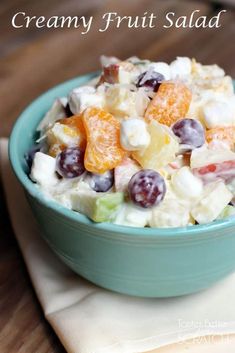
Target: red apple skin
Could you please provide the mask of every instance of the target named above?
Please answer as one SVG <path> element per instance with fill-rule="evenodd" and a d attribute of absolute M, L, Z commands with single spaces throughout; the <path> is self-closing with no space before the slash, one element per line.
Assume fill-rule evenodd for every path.
<path fill-rule="evenodd" d="M 117 64 L 110 64 L 110 65 L 103 68 L 103 73 L 100 79 L 99 84 L 101 84 L 105 82 L 112 84 L 118 83 L 119 65 Z"/>
<path fill-rule="evenodd" d="M 194 174 L 195 175 L 199 177 L 205 182 L 209 182 L 219 180 L 217 179 L 223 180 L 227 183 L 231 181 L 235 176 L 235 160 L 228 160 L 230 161 L 226 161 L 219 163 L 215 163 L 204 166 L 199 168 L 195 168 L 192 170 Z"/>

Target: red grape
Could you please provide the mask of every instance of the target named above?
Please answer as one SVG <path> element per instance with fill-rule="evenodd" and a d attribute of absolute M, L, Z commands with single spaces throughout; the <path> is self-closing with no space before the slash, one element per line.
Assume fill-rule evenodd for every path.
<path fill-rule="evenodd" d="M 156 93 L 162 81 L 166 80 L 165 79 L 163 75 L 153 70 L 150 71 L 147 71 L 141 74 L 138 78 L 138 80 L 136 86 L 139 87 L 146 87 L 151 88 Z"/>
<path fill-rule="evenodd" d="M 56 169 L 59 175 L 60 175 L 65 178 L 72 178 L 77 177 L 83 174 L 85 170 L 84 163 L 84 151 L 77 147 L 70 147 L 65 149 L 57 156 Z"/>
<path fill-rule="evenodd" d="M 172 127 L 172 129 L 175 135 L 180 139 L 180 143 L 183 144 L 191 146 L 193 148 L 197 148 L 202 146 L 205 142 L 205 134 L 204 129 L 202 125 L 198 120 L 194 119 L 189 119 L 185 118 L 187 119 L 182 119 L 177 121 Z"/>
<path fill-rule="evenodd" d="M 97 192 L 105 192 L 109 190 L 113 185 L 114 181 L 114 174 L 113 170 L 109 170 L 106 172 L 101 174 L 93 173 L 89 173 L 88 176 L 88 181 L 91 188 Z"/>
<path fill-rule="evenodd" d="M 157 172 L 153 170 L 149 169 L 143 169 L 134 174 L 130 180 L 128 186 L 129 195 L 132 202 L 139 206 L 143 208 L 149 208 L 158 205 L 164 198 L 166 191 L 166 187 L 165 182 L 162 176 Z"/>

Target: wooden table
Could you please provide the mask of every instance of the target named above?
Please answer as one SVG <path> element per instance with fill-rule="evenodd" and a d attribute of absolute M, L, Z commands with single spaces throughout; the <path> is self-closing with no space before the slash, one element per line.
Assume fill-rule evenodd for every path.
<path fill-rule="evenodd" d="M 176 55 L 194 57 L 206 64 L 217 63 L 235 78 L 235 48 L 234 44 L 235 28 L 233 1 L 227 0 L 222 5 L 217 0 L 213 7 L 209 1 L 145 0 L 112 0 L 108 1 L 96 0 L 42 0 L 38 1 L 28 0 L 0 0 L 0 136 L 9 136 L 12 126 L 18 115 L 27 104 L 38 95 L 57 83 L 98 68 L 98 59 L 101 54 L 113 55 L 125 58 L 134 55 L 160 61 L 171 61 Z M 0 353 L 29 353 L 64 352 L 63 348 L 44 318 L 36 298 L 14 237 L 8 217 L 3 194 L 1 189 L 0 194 Z M 17 29 L 11 27 L 11 17 L 19 10 L 31 16 L 37 16 L 44 15 L 48 17 L 55 15 L 94 16 L 93 24 L 89 34 L 81 35 L 79 29 L 38 29 L 34 27 Z M 211 16 L 216 14 L 219 10 L 225 8 L 229 11 L 222 17 L 222 26 L 218 29 L 162 29 L 163 17 L 166 12 L 173 11 L 178 15 L 187 15 L 196 9 L 200 9 L 201 14 Z M 101 22 L 102 15 L 107 12 L 117 12 L 121 15 L 143 15 L 144 11 L 155 12 L 159 20 L 157 28 L 151 29 L 128 29 L 125 25 L 118 29 L 112 27 L 104 33 L 97 32 Z"/>

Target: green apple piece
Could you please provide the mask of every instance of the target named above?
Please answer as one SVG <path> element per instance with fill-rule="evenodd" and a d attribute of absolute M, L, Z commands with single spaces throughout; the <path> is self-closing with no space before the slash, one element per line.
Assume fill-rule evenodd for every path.
<path fill-rule="evenodd" d="M 214 221 L 221 213 L 228 204 L 232 200 L 233 196 L 226 186 L 223 181 L 218 181 L 209 183 L 204 186 L 203 196 L 197 203 L 192 206 L 191 213 L 192 217 L 200 224 L 208 223 Z"/>
<path fill-rule="evenodd" d="M 120 192 L 112 193 L 98 193 L 88 188 L 87 184 L 81 182 L 78 189 L 73 191 L 70 196 L 71 200 L 72 209 L 86 215 L 94 221 L 97 222 L 105 222 L 109 221 L 117 210 L 124 200 L 124 193 Z"/>
<path fill-rule="evenodd" d="M 98 197 L 96 201 L 93 215 L 92 219 L 96 222 L 104 222 L 110 220 L 114 213 L 118 210 L 119 206 L 123 203 L 124 199 L 124 194 L 121 192 L 116 192 L 118 193 L 113 193 L 107 194 L 101 197 Z"/>
<path fill-rule="evenodd" d="M 235 216 L 235 207 L 231 205 L 227 205 L 220 214 L 217 218 L 218 219 L 222 219 L 227 218 L 233 216 Z"/>

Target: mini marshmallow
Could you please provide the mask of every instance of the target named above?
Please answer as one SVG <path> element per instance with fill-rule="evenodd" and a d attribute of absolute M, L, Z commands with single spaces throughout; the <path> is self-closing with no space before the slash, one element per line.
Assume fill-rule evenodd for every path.
<path fill-rule="evenodd" d="M 70 94 L 69 97 L 69 105 L 71 110 L 73 114 L 78 114 L 82 112 L 84 110 L 89 107 L 93 107 L 102 108 L 104 107 L 104 96 L 100 94 L 97 93 L 94 87 L 90 86 L 85 86 L 74 89 Z"/>
<path fill-rule="evenodd" d="M 163 75 L 166 81 L 171 79 L 171 71 L 170 67 L 167 63 L 161 62 L 153 62 L 155 63 L 151 63 L 150 68 L 151 69 L 155 70 L 154 71 L 159 73 Z"/>
<path fill-rule="evenodd" d="M 219 101 L 209 101 L 204 105 L 202 109 L 202 113 L 206 127 L 209 129 L 219 126 L 229 126 L 234 124 L 234 113 L 229 104 L 225 102 Z"/>
<path fill-rule="evenodd" d="M 181 168 L 173 174 L 172 179 L 171 181 L 174 192 L 180 197 L 184 198 L 185 199 L 195 199 L 200 197 L 203 191 L 203 184 L 201 180 L 198 177 L 194 176 L 190 169 L 190 168 L 185 166 Z"/>
<path fill-rule="evenodd" d="M 58 182 L 58 179 L 55 172 L 56 168 L 56 159 L 48 155 L 41 152 L 37 152 L 34 157 L 30 175 L 30 177 L 33 181 L 37 182 L 40 186 L 45 187 L 55 186 Z"/>
<path fill-rule="evenodd" d="M 177 57 L 177 59 L 173 61 L 170 65 L 171 77 L 171 79 L 182 78 L 184 78 L 190 75 L 192 70 L 192 63 L 190 59 L 186 57 Z"/>
<path fill-rule="evenodd" d="M 142 119 L 134 118 L 130 118 L 121 122 L 121 136 L 120 134 L 121 143 L 122 147 L 126 150 L 132 151 L 144 149 L 149 145 L 150 141 L 150 135 L 147 130 L 146 124 Z"/>

